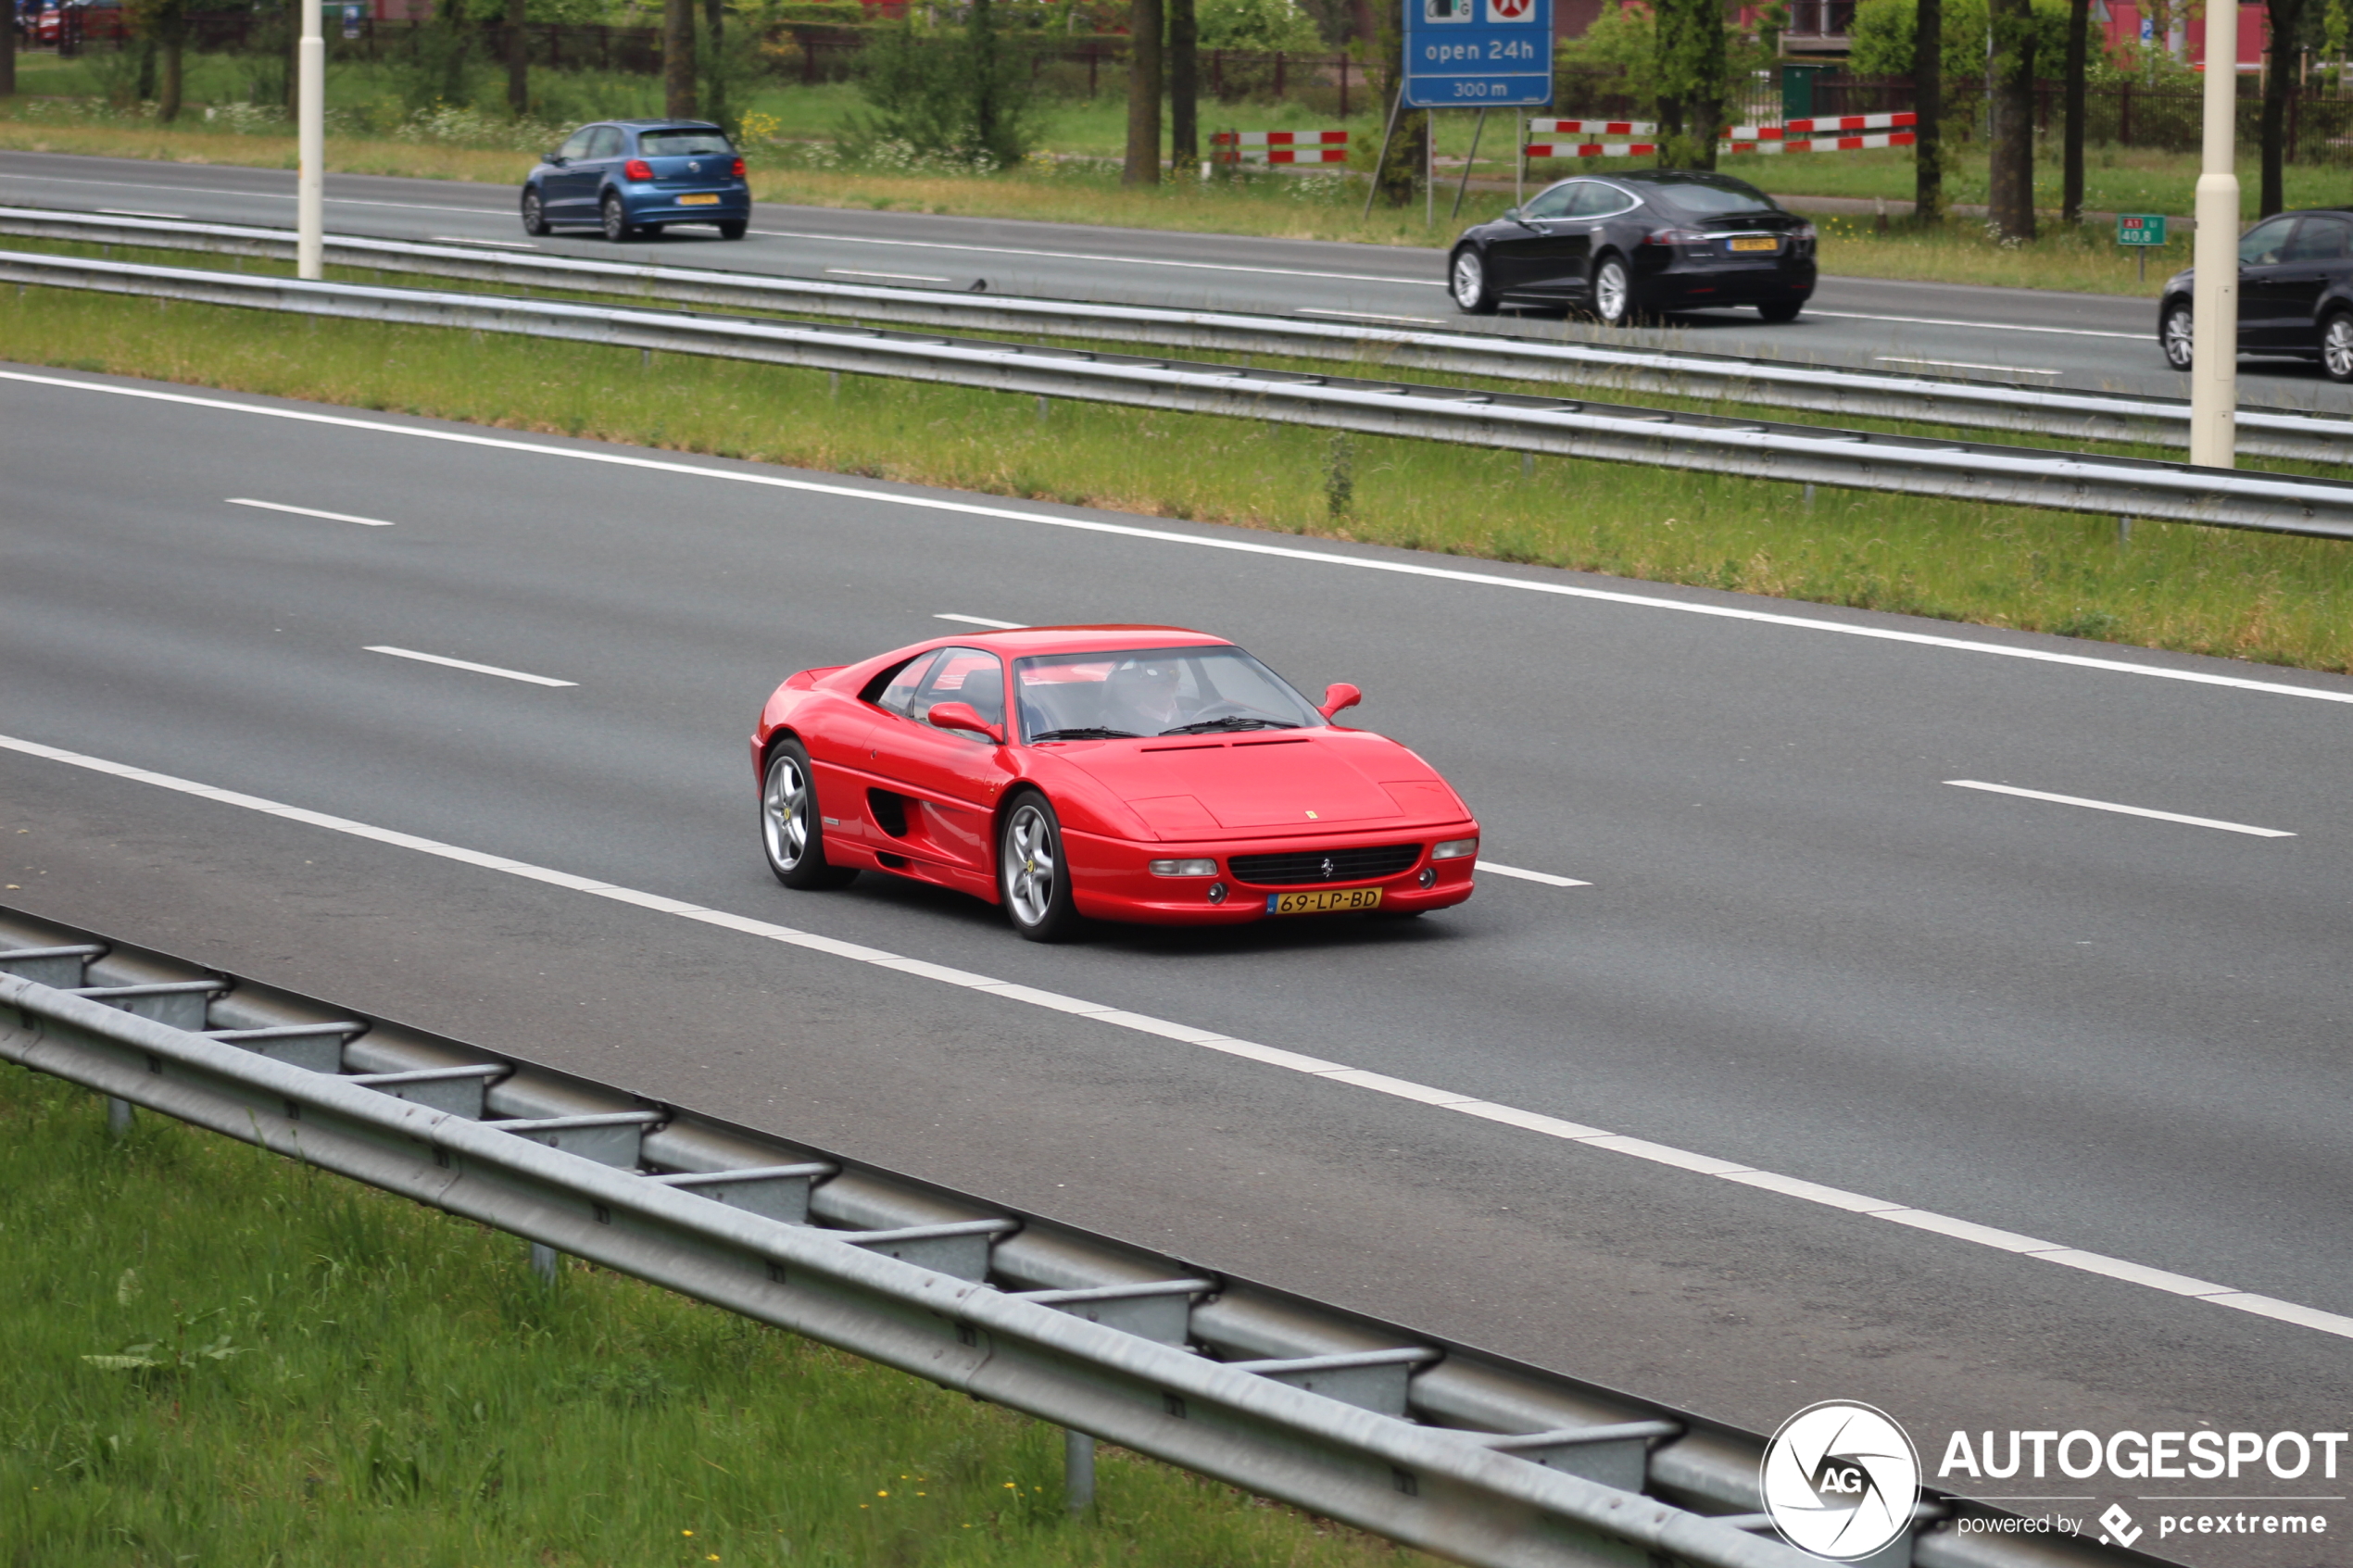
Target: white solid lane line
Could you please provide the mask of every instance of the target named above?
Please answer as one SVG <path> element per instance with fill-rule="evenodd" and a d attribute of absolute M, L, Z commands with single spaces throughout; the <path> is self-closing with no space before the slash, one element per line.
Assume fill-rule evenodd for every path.
<path fill-rule="evenodd" d="M 1480 859 L 1474 863 L 1478 872 L 1525 880 L 1557 887 L 1578 887 L 1593 885 L 1589 882 L 1567 878 L 1551 873 L 1513 867 Z"/>
<path fill-rule="evenodd" d="M 396 525 L 390 521 L 250 498 L 230 497 L 224 503 L 371 527 L 390 527 Z"/>
<path fill-rule="evenodd" d="M 1300 315 L 1356 320 L 1421 324 L 1444 324 L 1438 319 L 1389 314 L 1310 307 L 1299 307 L 1295 313 Z"/>
<path fill-rule="evenodd" d="M 882 492 L 853 485 L 796 479 L 750 468 L 728 469 L 647 457 L 604 445 L 559 446 L 469 431 L 413 426 L 298 408 L 268 407 L 145 386 L 96 383 L 28 371 L 0 370 L 0 380 L 383 434 L 732 483 L 934 512 L 1009 521 L 1161 543 L 1726 620 L 2340 704 L 2353 704 L 2353 690 L 2341 691 L 1884 627 L 1483 572 L 1375 557 L 1359 557 L 1245 539 L 1190 533 L 1080 517 L 1057 516 L 923 494 Z"/>
<path fill-rule="evenodd" d="M 1278 268 L 1088 253 L 1070 253 L 1025 248 L 785 231 L 752 230 L 756 235 L 832 243 L 865 245 L 1089 262 L 1212 270 L 1332 280 L 1445 287 L 1442 280 L 1355 274 Z"/>
<path fill-rule="evenodd" d="M 2154 332 L 2132 332 L 2020 324 L 1990 320 L 1971 320 L 1921 318 L 1814 308 L 1809 305 L 1806 314 L 1831 318 L 1894 323 L 2024 332 L 2060 335 L 2078 335 L 2154 343 Z"/>
<path fill-rule="evenodd" d="M 2295 833 L 2190 815 L 1970 780 L 1947 780 L 1948 785 L 2183 824 L 2191 825 L 2267 838 L 2296 837 Z"/>
<path fill-rule="evenodd" d="M 101 207 L 95 210 L 100 214 L 160 220 L 185 220 L 186 214 L 141 209 L 109 208 Z"/>
<path fill-rule="evenodd" d="M 4 749 L 753 936 L 1091 1021 L 1110 1027 L 1219 1052 L 1323 1080 L 1506 1125 L 1609 1153 L 1624 1155 L 1919 1230 L 2353 1339 L 2353 1318 L 1818 1184 L 1310 1056 L 1134 1012 L 427 838 L 288 805 L 0 734 Z"/>
<path fill-rule="evenodd" d="M 829 267 L 823 270 L 829 275 L 940 283 L 951 281 L 945 277 L 927 275 L 917 275 Z"/>
<path fill-rule="evenodd" d="M 364 650 L 469 671 L 505 678 L 548 687 L 573 687 L 575 683 L 503 668 L 387 646 L 369 646 Z"/>
<path fill-rule="evenodd" d="M 943 612 L 934 615 L 935 619 L 980 626 L 992 629 L 1026 629 L 1027 623 L 1022 623 L 971 615 Z"/>
<path fill-rule="evenodd" d="M 141 182 L 100 180 L 87 178 L 0 171 L 0 178 L 42 182 L 167 191 L 176 194 L 201 194 L 260 199 L 297 200 L 296 192 L 197 187 Z M 329 205 L 348 205 L 461 214 L 471 217 L 497 216 L 492 209 L 329 196 L 323 198 Z"/>
<path fill-rule="evenodd" d="M 429 237 L 432 243 L 482 245 L 490 247 L 531 251 L 535 251 L 541 247 L 530 243 L 496 240 L 469 236 L 433 235 Z"/>

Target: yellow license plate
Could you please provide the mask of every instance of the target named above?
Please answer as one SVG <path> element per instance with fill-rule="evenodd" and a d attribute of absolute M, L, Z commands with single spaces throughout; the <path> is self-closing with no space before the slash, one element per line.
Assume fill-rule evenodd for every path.
<path fill-rule="evenodd" d="M 1729 242 L 1730 249 L 1734 252 L 1772 252 L 1778 248 L 1778 239 L 1768 236 L 1733 238 Z"/>
<path fill-rule="evenodd" d="M 1267 913 L 1277 915 L 1289 915 L 1354 911 L 1377 909 L 1382 901 L 1383 890 L 1376 887 L 1327 891 L 1271 894 L 1267 895 Z"/>
<path fill-rule="evenodd" d="M 717 194 L 685 194 L 678 198 L 679 205 L 717 205 L 720 199 Z"/>

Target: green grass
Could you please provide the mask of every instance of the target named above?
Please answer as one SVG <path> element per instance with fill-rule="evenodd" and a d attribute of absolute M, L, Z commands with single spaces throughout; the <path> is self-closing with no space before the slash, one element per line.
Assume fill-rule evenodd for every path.
<path fill-rule="evenodd" d="M 1560 567 L 2336 671 L 2353 671 L 2353 550 L 2336 543 L 2142 521 L 2124 546 L 2111 518 L 1820 490 L 1811 509 L 1790 483 L 1515 454 L 1229 420 L 1058 401 L 1042 420 L 1032 398 L 861 377 L 768 366 L 659 355 L 647 369 L 631 350 L 326 320 L 302 323 L 223 307 L 173 306 L 36 288 L 0 292 L 0 355 L 25 361 L 726 456 L 1000 495 Z M 1327 483 L 1339 450 L 1345 450 L 1353 493 L 1346 511 L 1332 510 Z"/>
<path fill-rule="evenodd" d="M 12 1568 L 567 1565 L 1017 1565 L 1134 1564 L 1136 1568 L 1364 1568 L 1428 1560 L 1117 1449 L 1101 1450 L 1097 1512 L 1074 1523 L 1063 1510 L 1060 1430 L 620 1276 L 575 1263 L 549 1288 L 529 1274 L 522 1242 L 143 1112 L 127 1141 L 109 1140 L 97 1097 L 14 1066 L 0 1066 L 0 1275 L 10 1282 L 0 1339 L 0 1543 Z"/>

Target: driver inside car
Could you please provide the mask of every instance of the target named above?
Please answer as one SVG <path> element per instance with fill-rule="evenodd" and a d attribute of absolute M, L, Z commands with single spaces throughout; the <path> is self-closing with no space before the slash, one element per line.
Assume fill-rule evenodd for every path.
<path fill-rule="evenodd" d="M 1106 683 L 1107 724 L 1139 735 L 1153 736 L 1189 721 L 1199 713 L 1200 705 L 1187 698 L 1182 692 L 1182 670 L 1174 659 L 1126 660 L 1113 671 Z"/>

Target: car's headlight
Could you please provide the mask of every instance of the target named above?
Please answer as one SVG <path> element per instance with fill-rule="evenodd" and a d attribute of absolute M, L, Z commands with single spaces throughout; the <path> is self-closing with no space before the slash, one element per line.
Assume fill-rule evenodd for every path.
<path fill-rule="evenodd" d="M 1149 869 L 1152 875 L 1166 877 L 1201 877 L 1215 875 L 1217 871 L 1216 860 L 1210 859 L 1166 859 L 1149 861 Z"/>
<path fill-rule="evenodd" d="M 1468 857 L 1476 854 L 1478 841 L 1474 837 L 1455 840 L 1440 842 L 1433 847 L 1430 857 L 1433 861 Z"/>

